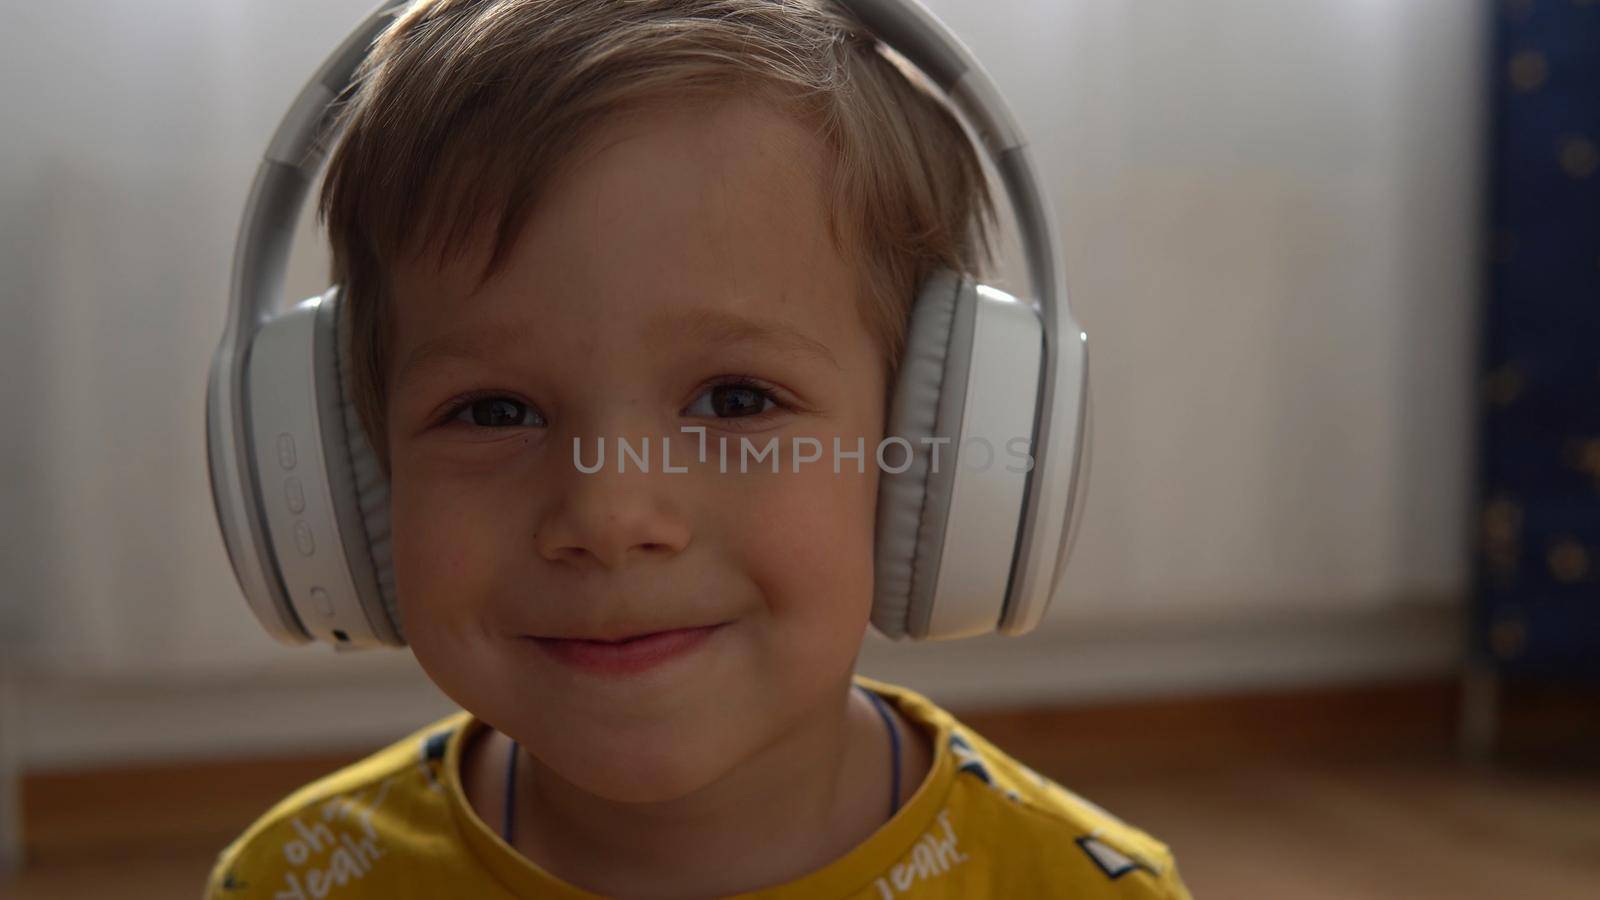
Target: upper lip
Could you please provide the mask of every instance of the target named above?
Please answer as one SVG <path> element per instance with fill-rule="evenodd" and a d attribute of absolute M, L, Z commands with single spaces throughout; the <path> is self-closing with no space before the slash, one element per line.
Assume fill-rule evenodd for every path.
<path fill-rule="evenodd" d="M 615 643 L 671 631 L 690 630 L 713 627 L 726 623 L 720 622 L 703 625 L 677 626 L 663 628 L 641 629 L 614 632 L 603 635 L 531 635 L 535 638 L 545 640 L 578 640 Z"/>

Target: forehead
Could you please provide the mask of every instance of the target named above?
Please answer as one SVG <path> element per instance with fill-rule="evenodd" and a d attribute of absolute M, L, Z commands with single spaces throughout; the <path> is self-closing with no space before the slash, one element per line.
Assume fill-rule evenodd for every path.
<path fill-rule="evenodd" d="M 480 286 L 475 275 L 489 249 L 487 239 L 446 270 L 402 266 L 395 280 L 393 369 L 403 374 L 421 349 L 461 341 L 451 335 L 462 330 L 516 329 L 558 330 L 575 340 L 603 343 L 606 335 L 631 330 L 637 338 L 674 333 L 673 320 L 730 322 L 736 316 L 782 327 L 828 346 L 855 341 L 865 330 L 859 312 L 859 282 L 852 264 L 840 255 L 828 226 L 828 150 L 804 123 L 766 103 L 735 99 L 693 105 L 657 106 L 615 117 L 594 130 L 546 185 L 500 269 Z"/>

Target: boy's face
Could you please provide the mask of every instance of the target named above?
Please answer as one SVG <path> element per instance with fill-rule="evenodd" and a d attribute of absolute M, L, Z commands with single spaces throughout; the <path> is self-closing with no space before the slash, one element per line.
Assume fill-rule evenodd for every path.
<path fill-rule="evenodd" d="M 877 468 L 872 454 L 884 431 L 884 359 L 860 316 L 856 274 L 833 247 L 825 223 L 821 143 L 797 122 L 754 101 L 730 101 L 697 109 L 654 109 L 626 116 L 597 131 L 566 175 L 549 185 L 501 273 L 476 291 L 467 269 L 397 273 L 388 402 L 395 563 L 403 627 L 419 663 L 454 701 L 524 744 L 534 757 L 579 788 L 619 801 L 665 800 L 704 786 L 794 728 L 839 712 L 871 607 Z M 726 622 L 695 649 L 635 675 L 597 674 L 556 660 L 535 638 L 638 634 Z M 649 438 L 649 472 L 617 471 L 619 437 L 636 449 Z M 742 437 L 755 452 L 777 437 L 779 474 L 769 457 L 738 471 Z M 816 438 L 823 458 L 794 467 L 793 437 Z M 834 474 L 833 439 L 847 452 L 865 443 L 865 473 L 848 457 Z M 588 467 L 605 442 L 605 466 L 589 475 L 574 465 L 574 438 Z M 663 472 L 662 441 L 687 473 Z M 679 428 L 704 426 L 706 463 L 699 463 L 700 438 Z M 726 440 L 728 469 L 719 472 L 718 444 Z"/>

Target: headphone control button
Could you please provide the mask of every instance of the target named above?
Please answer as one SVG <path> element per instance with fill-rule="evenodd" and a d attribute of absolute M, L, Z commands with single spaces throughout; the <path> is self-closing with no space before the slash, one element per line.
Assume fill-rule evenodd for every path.
<path fill-rule="evenodd" d="M 276 448 L 280 465 L 284 470 L 291 470 L 295 467 L 297 460 L 295 443 L 290 433 L 281 433 L 277 438 Z"/>
<path fill-rule="evenodd" d="M 312 587 L 309 592 L 316 609 L 325 617 L 330 619 L 334 617 L 334 611 L 331 599 L 327 591 L 319 587 Z"/>
<path fill-rule="evenodd" d="M 296 544 L 302 554 L 309 557 L 315 553 L 315 543 L 313 533 L 309 525 L 302 520 L 295 523 L 294 531 Z"/>
<path fill-rule="evenodd" d="M 305 506 L 305 498 L 300 480 L 294 476 L 290 476 L 284 483 L 284 491 L 288 509 L 295 514 L 303 513 Z"/>

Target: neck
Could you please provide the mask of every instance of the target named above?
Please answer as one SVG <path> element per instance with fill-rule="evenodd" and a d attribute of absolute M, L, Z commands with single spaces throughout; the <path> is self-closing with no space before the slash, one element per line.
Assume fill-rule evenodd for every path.
<path fill-rule="evenodd" d="M 880 716 L 867 699 L 847 686 L 842 695 L 802 717 L 793 728 L 694 793 L 661 803 L 618 803 L 577 788 L 519 748 L 514 812 L 516 849 L 550 873 L 595 893 L 636 897 L 725 895 L 786 882 L 827 865 L 864 840 L 888 819 L 889 739 Z M 491 731 L 463 766 L 468 798 L 484 821 L 500 825 L 509 738 Z M 902 767 L 902 797 L 910 793 L 927 769 L 915 752 L 911 765 Z"/>

